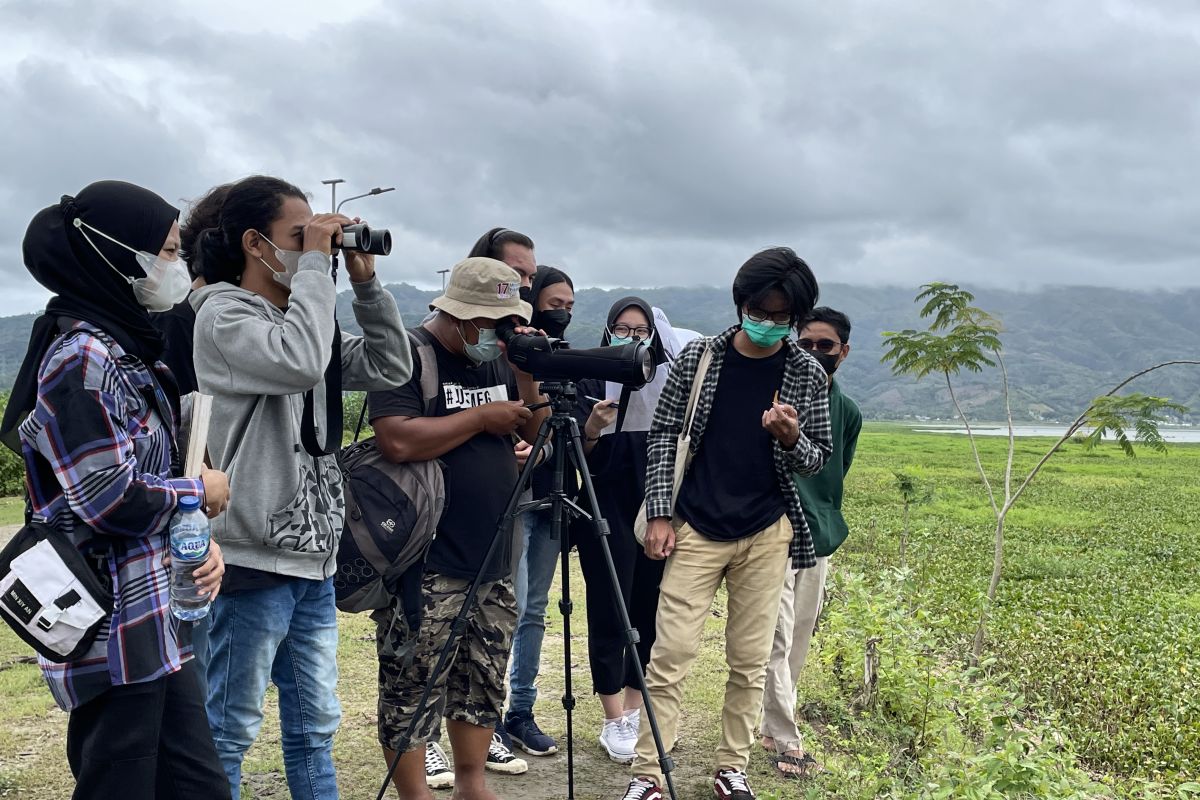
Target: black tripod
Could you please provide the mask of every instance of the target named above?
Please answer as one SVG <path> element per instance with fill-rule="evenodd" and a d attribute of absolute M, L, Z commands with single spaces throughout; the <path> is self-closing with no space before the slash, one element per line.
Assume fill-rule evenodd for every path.
<path fill-rule="evenodd" d="M 483 562 L 484 567 L 491 562 L 503 536 L 508 535 L 518 514 L 527 510 L 551 508 L 552 512 L 552 537 L 560 542 L 562 573 L 562 594 L 559 605 L 564 621 L 564 695 L 561 702 L 566 713 L 568 778 L 568 800 L 574 800 L 574 761 L 573 716 L 575 701 L 572 691 L 571 650 L 571 612 L 569 558 L 570 542 L 565 533 L 571 515 L 589 519 L 600 544 L 625 634 L 627 656 L 634 664 L 641 688 L 646 720 L 650 725 L 668 792 L 672 800 L 676 797 L 672 776 L 674 765 L 664 746 L 636 650 L 640 635 L 631 624 L 608 541 L 610 530 L 607 522 L 598 514 L 589 513 L 567 496 L 565 487 L 568 461 L 582 478 L 582 488 L 591 509 L 598 511 L 599 507 L 588 468 L 577 421 L 572 414 L 577 395 L 575 383 L 568 381 L 545 381 L 541 386 L 553 414 L 542 423 L 528 459 L 512 492 Z M 426 684 L 410 724 L 397 744 L 394 757 L 376 799 L 383 800 L 400 758 L 409 746 L 422 718 L 431 711 L 428 706 L 435 681 L 448 664 L 455 644 L 465 630 L 467 617 L 483 582 L 481 569 L 471 583 L 432 673 L 435 679 Z M 552 491 L 546 499 L 521 507 L 520 498 L 552 432 L 558 445 L 552 449 Z"/>

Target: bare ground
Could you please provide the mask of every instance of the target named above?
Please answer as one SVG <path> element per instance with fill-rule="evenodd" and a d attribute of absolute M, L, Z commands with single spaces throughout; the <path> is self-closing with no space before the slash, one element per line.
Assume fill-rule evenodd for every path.
<path fill-rule="evenodd" d="M 0 630 L 0 799 L 57 800 L 70 794 L 71 781 L 64 754 L 66 716 L 54 706 L 27 649 L 6 627 Z M 343 722 L 334 746 L 342 798 L 374 798 L 386 767 L 375 737 L 376 664 L 372 623 L 365 615 L 341 615 L 339 696 L 343 705 Z M 719 598 L 702 645 L 703 651 L 686 685 L 675 776 L 679 800 L 711 799 L 710 769 L 720 724 L 720 706 L 724 683 L 723 660 L 723 600 Z M 586 657 L 586 626 L 582 580 L 573 560 L 574 613 L 572 620 L 573 683 L 578 704 L 574 717 L 576 754 L 574 796 L 580 800 L 620 799 L 628 780 L 628 768 L 611 762 L 597 741 L 602 716 L 598 702 L 592 697 Z M 288 797 L 280 749 L 277 708 L 273 688 L 268 695 L 265 721 L 259 739 L 246 756 L 242 797 L 281 800 Z M 560 702 L 563 692 L 563 620 L 555 613 L 549 617 L 536 715 L 543 728 L 558 739 L 565 752 L 565 713 Z M 527 757 L 529 772 L 519 776 L 490 774 L 491 787 L 502 800 L 549 800 L 567 797 L 566 753 L 542 758 Z M 797 797 L 795 787 L 774 781 L 766 757 L 756 747 L 750 771 L 757 790 L 782 789 L 781 798 Z M 0 527 L 0 542 L 7 541 L 16 526 Z M 438 795 L 449 799 L 450 791 Z"/>

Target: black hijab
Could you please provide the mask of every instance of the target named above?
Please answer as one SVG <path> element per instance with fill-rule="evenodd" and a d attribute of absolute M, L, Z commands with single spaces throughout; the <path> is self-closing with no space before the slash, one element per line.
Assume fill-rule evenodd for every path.
<path fill-rule="evenodd" d="M 145 274 L 132 253 L 88 229 L 86 234 L 112 265 L 107 263 L 73 223 L 77 218 L 135 250 L 158 254 L 180 212 L 152 191 L 121 181 L 100 181 L 87 186 L 74 197 L 64 195 L 59 203 L 39 211 L 30 223 L 22 246 L 25 265 L 36 281 L 54 294 L 42 315 L 34 322 L 26 355 L 18 373 L 0 429 L 0 441 L 19 452 L 16 429 L 35 405 L 40 366 L 47 352 L 60 333 L 73 320 L 86 321 L 108 334 L 125 350 L 150 367 L 158 360 L 165 346 L 148 313 L 137 301 L 130 285 L 112 268 L 133 279 Z"/>
<path fill-rule="evenodd" d="M 617 301 L 611 306 L 606 323 L 606 327 L 601 339 L 600 346 L 608 346 L 610 342 L 610 332 L 618 317 L 628 308 L 635 307 L 643 312 L 653 333 L 653 340 L 650 345 L 654 356 L 654 364 L 659 365 L 666 363 L 669 359 L 664 343 L 655 329 L 655 318 L 652 307 L 644 300 L 635 296 L 628 296 Z"/>

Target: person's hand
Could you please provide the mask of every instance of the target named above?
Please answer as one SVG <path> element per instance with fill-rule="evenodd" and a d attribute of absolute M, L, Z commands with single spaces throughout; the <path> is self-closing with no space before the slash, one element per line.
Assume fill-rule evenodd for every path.
<path fill-rule="evenodd" d="M 221 548 L 216 541 L 210 539 L 208 555 L 204 563 L 195 569 L 192 574 L 196 584 L 201 593 L 207 595 L 210 602 L 215 599 L 220 590 L 221 582 L 225 569 Z"/>
<path fill-rule="evenodd" d="M 209 519 L 214 518 L 224 511 L 228 507 L 230 499 L 230 490 L 227 476 L 224 472 L 205 467 L 201 472 L 200 478 L 204 486 L 205 498 L 205 510 Z"/>
<path fill-rule="evenodd" d="M 488 433 L 501 436 L 506 436 L 514 432 L 519 426 L 532 417 L 533 413 L 520 401 L 500 401 L 485 404 L 476 408 L 475 412 L 479 417 L 483 430 Z"/>
<path fill-rule="evenodd" d="M 597 439 L 603 430 L 615 423 L 618 414 L 617 401 L 611 400 L 604 400 L 594 405 L 584 427 L 586 439 Z"/>
<path fill-rule="evenodd" d="M 523 470 L 533 449 L 530 444 L 522 440 L 514 446 L 514 452 L 519 470 Z"/>
<path fill-rule="evenodd" d="M 368 282 L 374 278 L 375 272 L 375 256 L 372 254 L 343 250 L 342 254 L 345 262 L 346 270 L 351 282 L 358 283 Z M 357 224 L 364 222 L 356 216 L 352 223 Z"/>
<path fill-rule="evenodd" d="M 324 213 L 315 215 L 304 228 L 303 235 L 303 252 L 318 251 L 330 256 L 335 243 L 340 246 L 342 238 L 341 227 L 352 223 L 349 218 L 341 214 Z"/>
<path fill-rule="evenodd" d="M 663 560 L 671 555 L 675 547 L 676 535 L 675 530 L 669 518 L 663 517 L 658 517 L 648 521 L 644 544 L 644 549 L 647 557 L 653 560 Z"/>
<path fill-rule="evenodd" d="M 789 450 L 795 446 L 799 437 L 799 427 L 797 410 L 792 406 L 773 401 L 772 407 L 763 412 L 762 425 L 784 448 Z"/>

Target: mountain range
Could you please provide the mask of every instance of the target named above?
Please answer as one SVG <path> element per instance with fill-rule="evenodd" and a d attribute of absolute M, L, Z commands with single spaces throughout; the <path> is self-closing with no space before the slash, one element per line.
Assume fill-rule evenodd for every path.
<path fill-rule="evenodd" d="M 1048 287 L 1035 292 L 979 289 L 975 303 L 1002 319 L 1005 360 L 1009 367 L 1014 417 L 1023 421 L 1065 421 L 1074 418 L 1094 396 L 1106 392 L 1128 375 L 1165 360 L 1200 358 L 1200 289 L 1137 292 L 1094 287 Z M 865 416 L 874 419 L 950 419 L 954 413 L 943 378 L 933 375 L 921 381 L 893 374 L 881 360 L 884 331 L 923 326 L 913 299 L 916 288 L 824 284 L 819 303 L 843 310 L 852 319 L 851 353 L 837 374 L 844 390 L 858 402 Z M 634 293 L 664 310 L 673 324 L 706 333 L 719 332 L 736 321 L 730 290 L 710 287 L 640 289 L 582 289 L 577 293 L 574 319 L 567 337 L 577 348 L 597 345 L 610 304 Z M 1168 397 L 1191 408 L 1185 422 L 1200 423 L 1200 367 L 1181 366 L 1167 368 L 1135 381 L 1128 389 Z M 1000 372 L 986 369 L 981 375 L 967 374 L 954 379 L 960 401 L 973 419 L 995 421 L 1004 417 Z M 34 314 L 0 318 L 0 386 L 10 386 L 23 356 Z M 417 324 L 437 293 L 402 284 L 389 285 L 408 324 Z M 349 291 L 339 295 L 338 315 L 344 329 L 356 332 Z"/>

